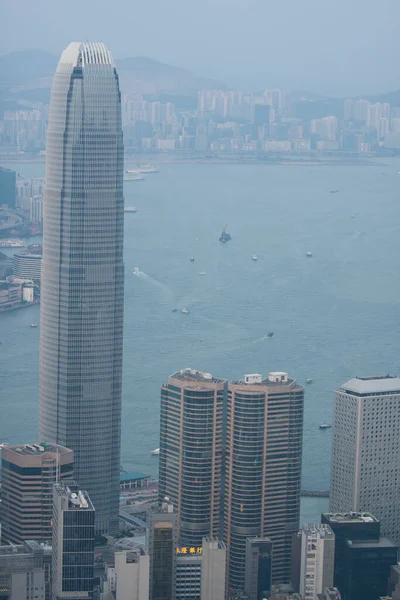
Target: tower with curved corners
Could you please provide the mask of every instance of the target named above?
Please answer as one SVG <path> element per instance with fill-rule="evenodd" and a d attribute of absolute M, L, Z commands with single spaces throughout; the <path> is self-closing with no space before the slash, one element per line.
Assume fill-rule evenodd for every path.
<path fill-rule="evenodd" d="M 64 50 L 55 73 L 51 95 L 47 144 L 41 297 L 40 373 L 39 390 L 40 417 L 39 432 L 41 441 L 55 442 L 74 450 L 74 477 L 89 494 L 96 510 L 96 531 L 113 533 L 117 529 L 119 494 L 124 272 L 123 255 L 123 147 L 121 119 L 121 104 L 118 77 L 111 54 L 103 43 L 72 43 Z"/>

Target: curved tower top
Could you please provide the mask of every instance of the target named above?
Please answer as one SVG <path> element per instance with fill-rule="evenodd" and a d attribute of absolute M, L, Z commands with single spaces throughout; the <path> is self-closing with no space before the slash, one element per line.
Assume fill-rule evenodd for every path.
<path fill-rule="evenodd" d="M 105 44 L 101 42 L 72 42 L 63 52 L 60 59 L 59 66 L 66 64 L 72 67 L 83 67 L 90 64 L 115 66 L 111 53 Z"/>
<path fill-rule="evenodd" d="M 120 452 L 124 268 L 123 261 L 123 145 L 121 115 L 121 99 L 117 72 L 110 52 L 103 43 L 74 42 L 64 50 L 54 76 L 51 95 L 46 150 L 46 179 L 43 212 L 43 249 L 41 293 L 39 404 L 40 408 L 39 421 L 40 440 L 60 443 L 74 451 L 74 477 L 89 494 L 96 508 L 96 531 L 114 533 L 118 527 Z"/>

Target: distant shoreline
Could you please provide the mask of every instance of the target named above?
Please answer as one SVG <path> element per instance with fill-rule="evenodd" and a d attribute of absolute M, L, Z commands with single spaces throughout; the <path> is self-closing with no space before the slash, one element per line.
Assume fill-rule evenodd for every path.
<path fill-rule="evenodd" d="M 381 166 L 379 167 L 387 166 L 387 163 L 383 162 L 383 157 L 354 158 L 334 157 L 329 158 L 325 157 L 320 159 L 310 158 L 280 157 L 275 159 L 269 158 L 263 159 L 241 156 L 231 156 L 221 155 L 221 157 L 210 157 L 174 155 L 160 154 L 143 155 L 125 155 L 125 162 L 127 165 L 140 163 L 146 161 L 156 162 L 159 164 L 189 164 L 232 165 L 247 165 L 252 166 L 256 165 L 264 167 L 275 166 Z M 8 156 L 0 156 L 0 164 L 15 163 L 38 164 L 45 163 L 45 156 L 36 157 Z"/>

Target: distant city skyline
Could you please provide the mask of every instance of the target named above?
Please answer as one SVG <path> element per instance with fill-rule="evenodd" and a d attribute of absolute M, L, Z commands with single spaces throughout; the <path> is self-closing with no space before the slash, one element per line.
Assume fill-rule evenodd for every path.
<path fill-rule="evenodd" d="M 209 76 L 221 79 L 230 87 L 251 90 L 266 86 L 309 90 L 334 96 L 368 94 L 398 89 L 397 67 L 393 58 L 399 48 L 395 28 L 400 18 L 400 5 L 393 0 L 385 0 L 378 10 L 371 0 L 355 0 L 349 5 L 343 0 L 323 2 L 305 0 L 301 3 L 291 0 L 283 5 L 266 3 L 259 0 L 248 0 L 229 2 L 225 0 L 203 0 L 201 5 L 175 0 L 170 4 L 155 0 L 150 4 L 120 0 L 115 11 L 110 11 L 103 1 L 94 13 L 90 2 L 83 5 L 73 0 L 63 13 L 56 3 L 44 0 L 39 5 L 21 1 L 4 9 L 3 33 L 0 48 L 1 55 L 14 50 L 37 48 L 40 39 L 40 47 L 57 55 L 71 39 L 103 39 L 112 50 L 115 57 L 147 56 Z"/>

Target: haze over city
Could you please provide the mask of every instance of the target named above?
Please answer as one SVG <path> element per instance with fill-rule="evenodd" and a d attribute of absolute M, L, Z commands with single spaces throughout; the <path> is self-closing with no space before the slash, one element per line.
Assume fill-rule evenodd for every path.
<path fill-rule="evenodd" d="M 396 57 L 400 52 L 399 41 L 400 3 L 395 0 L 384 0 L 377 5 L 373 0 L 290 0 L 280 3 L 267 0 L 209 0 L 198 2 L 191 0 L 154 0 L 150 2 L 120 0 L 112 4 L 104 0 L 83 2 L 77 0 L 61 3 L 50 0 L 19 0 L 7 4 L 2 0 L 2 34 L 0 42 L 0 56 L 13 51 L 39 48 L 58 56 L 71 39 L 99 39 L 107 43 L 116 58 L 131 56 L 146 56 L 195 71 L 199 75 L 218 78 L 232 88 L 256 91 L 265 87 L 280 87 L 287 90 L 302 89 L 332 96 L 375 94 L 399 89 Z"/>

